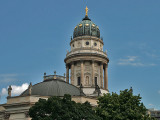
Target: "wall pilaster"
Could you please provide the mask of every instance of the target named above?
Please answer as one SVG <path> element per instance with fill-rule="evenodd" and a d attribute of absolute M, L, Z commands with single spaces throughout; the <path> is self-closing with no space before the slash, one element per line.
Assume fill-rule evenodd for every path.
<path fill-rule="evenodd" d="M 74 63 L 72 63 L 71 66 L 71 84 L 75 85 L 74 84 Z"/>
<path fill-rule="evenodd" d="M 84 85 L 84 64 L 82 60 L 81 63 L 81 84 Z"/>
<path fill-rule="evenodd" d="M 94 77 L 95 77 L 95 73 L 94 70 L 95 72 L 94 67 L 94 61 L 92 61 L 92 86 L 96 85 L 95 84 Z"/>
<path fill-rule="evenodd" d="M 100 66 L 100 84 L 101 86 L 99 87 L 103 88 L 103 63 L 101 63 Z"/>
<path fill-rule="evenodd" d="M 108 73 L 107 68 L 108 70 L 108 65 L 106 63 L 104 70 L 104 89 L 108 90 Z"/>
<path fill-rule="evenodd" d="M 66 65 L 66 82 L 69 83 L 69 67 L 70 66 Z"/>

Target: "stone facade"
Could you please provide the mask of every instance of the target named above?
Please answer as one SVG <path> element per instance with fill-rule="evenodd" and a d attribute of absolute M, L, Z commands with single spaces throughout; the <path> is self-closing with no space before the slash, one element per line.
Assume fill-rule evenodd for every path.
<path fill-rule="evenodd" d="M 106 53 L 104 52 L 103 51 L 103 41 L 99 38 L 92 36 L 79 36 L 81 37 L 77 37 L 71 40 L 70 44 L 71 48 L 71 51 L 67 53 L 65 60 L 66 66 L 66 81 L 69 82 L 69 77 L 70 79 L 70 83 L 78 87 L 81 85 L 83 86 L 84 93 L 89 96 L 93 94 L 95 86 L 98 85 L 101 89 L 101 93 L 107 93 L 108 91 L 108 78 L 107 69 L 109 60 Z M 69 68 L 70 70 L 70 75 L 69 72 Z"/>
<path fill-rule="evenodd" d="M 31 120 L 30 116 L 29 118 L 29 114 L 28 112 L 30 107 L 34 105 L 40 98 L 47 99 L 51 96 L 41 96 L 35 95 L 37 96 L 33 95 L 35 96 L 23 96 L 11 97 L 7 99 L 7 103 L 2 105 L 0 105 L 0 120 Z M 91 103 L 91 105 L 95 106 L 96 104 L 97 106 L 97 98 L 95 97 L 76 96 L 73 96 L 72 99 L 73 100 L 76 102 L 81 103 L 83 103 L 87 101 Z"/>

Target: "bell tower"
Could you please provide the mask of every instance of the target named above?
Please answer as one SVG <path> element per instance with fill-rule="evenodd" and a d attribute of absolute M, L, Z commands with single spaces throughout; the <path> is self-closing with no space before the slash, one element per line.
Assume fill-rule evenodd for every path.
<path fill-rule="evenodd" d="M 107 53 L 103 51 L 103 47 L 104 43 L 103 44 L 103 39 L 100 38 L 100 31 L 98 26 L 94 23 L 91 20 L 88 16 L 88 9 L 86 6 L 85 12 L 86 10 L 86 14 L 85 16 L 79 24 L 75 26 L 73 34 L 73 39 L 71 38 L 70 44 L 71 48 L 71 52 L 67 52 L 65 60 L 64 59 L 66 66 L 66 82 L 67 82 L 74 85 L 78 87 L 83 86 L 83 91 L 86 95 L 91 96 L 95 93 L 96 88 L 98 87 L 101 93 L 108 93 L 108 74 L 107 72 L 109 60 L 107 56 Z"/>

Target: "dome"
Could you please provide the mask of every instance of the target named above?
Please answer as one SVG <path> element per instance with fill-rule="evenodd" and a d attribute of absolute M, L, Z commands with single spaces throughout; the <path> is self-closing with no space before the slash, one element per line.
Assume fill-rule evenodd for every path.
<path fill-rule="evenodd" d="M 84 35 L 89 36 L 94 36 L 100 38 L 100 32 L 99 28 L 96 24 L 91 21 L 91 19 L 88 19 L 90 18 L 86 15 L 84 19 L 83 17 L 83 20 L 77 25 L 76 26 L 73 33 L 73 38 L 75 38 L 81 36 L 86 36 Z"/>
<path fill-rule="evenodd" d="M 83 96 L 85 95 L 80 89 L 75 86 L 65 82 L 65 81 L 57 79 L 53 79 L 55 80 L 49 80 L 36 84 L 32 86 L 32 91 L 31 95 L 49 96 L 64 96 L 64 94 L 70 94 L 72 96 L 78 96 L 83 95 Z M 29 89 L 28 89 L 24 91 L 20 96 L 25 96 L 29 95 Z"/>

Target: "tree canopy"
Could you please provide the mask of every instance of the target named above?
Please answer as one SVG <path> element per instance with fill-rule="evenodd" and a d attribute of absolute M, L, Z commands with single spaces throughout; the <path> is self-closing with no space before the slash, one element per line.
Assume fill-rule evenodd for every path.
<path fill-rule="evenodd" d="M 147 110 L 141 101 L 141 99 L 140 95 L 133 95 L 133 90 L 131 89 L 129 90 L 127 89 L 123 91 L 120 91 L 120 94 L 115 93 L 111 93 L 105 94 L 102 96 L 98 98 L 98 105 L 97 107 L 93 109 L 89 102 L 82 103 L 77 103 L 71 100 L 71 96 L 70 95 L 66 95 L 65 94 L 63 98 L 57 97 L 51 97 L 47 99 L 49 100 L 43 99 L 39 99 L 39 100 L 35 105 L 30 108 L 29 113 L 30 117 L 34 120 L 156 120 L 153 118 L 149 117 L 149 115 L 147 115 Z"/>
<path fill-rule="evenodd" d="M 114 93 L 112 91 L 112 94 L 108 93 L 109 94 L 104 94 L 104 96 L 98 98 L 98 107 L 96 109 L 96 114 L 102 118 L 104 120 L 153 120 L 155 119 L 148 117 L 150 116 L 146 114 L 147 110 L 145 106 L 141 103 L 141 99 L 140 95 L 136 96 L 137 95 L 133 95 L 133 91 L 132 88 L 129 90 L 127 89 L 123 91 L 120 91 L 120 94 Z"/>
<path fill-rule="evenodd" d="M 82 103 L 77 103 L 71 100 L 71 96 L 69 95 L 64 95 L 64 97 L 63 98 L 57 97 L 51 97 L 47 100 L 43 99 L 39 99 L 39 100 L 34 106 L 30 108 L 29 113 L 29 114 L 32 119 L 33 120 L 101 120 L 101 118 L 96 115 L 94 110 L 92 110 L 92 107 L 89 102 Z"/>

